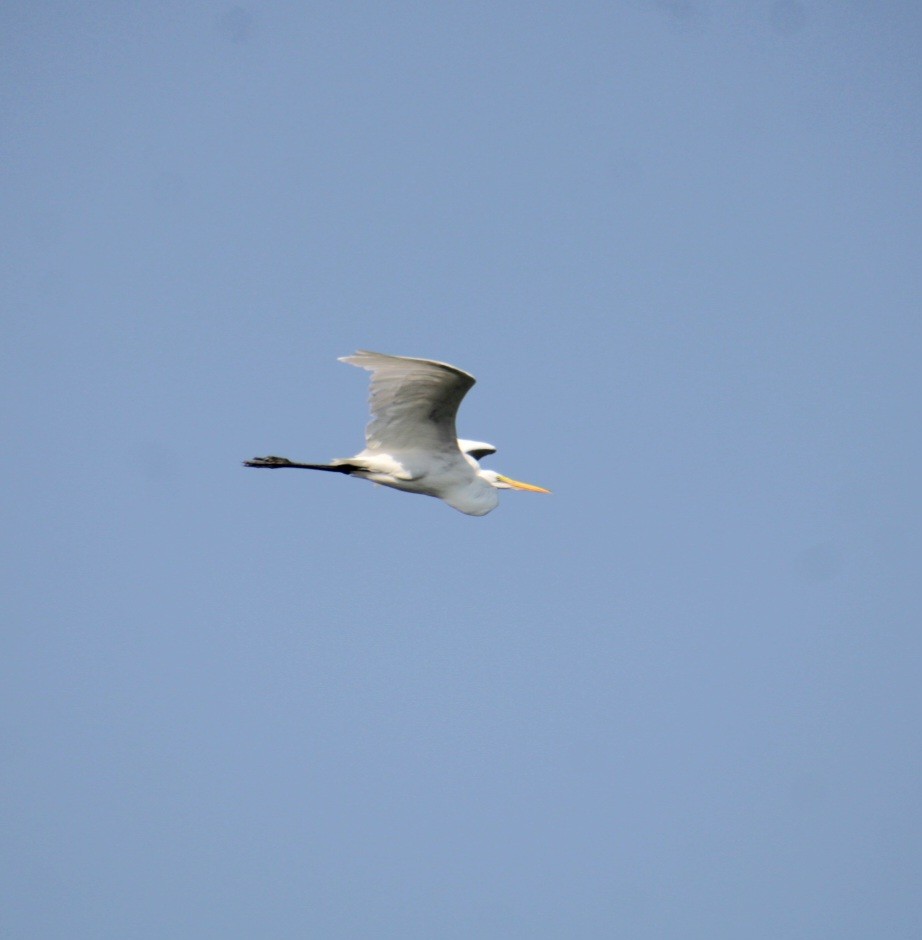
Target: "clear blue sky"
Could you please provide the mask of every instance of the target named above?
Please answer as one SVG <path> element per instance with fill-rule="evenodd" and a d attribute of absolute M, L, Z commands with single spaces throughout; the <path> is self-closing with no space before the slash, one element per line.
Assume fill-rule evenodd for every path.
<path fill-rule="evenodd" d="M 0 933 L 12 940 L 128 938 L 589 938 L 914 940 L 922 934 L 919 888 L 922 857 L 920 404 L 922 192 L 922 13 L 917 3 L 627 0 L 602 3 L 5 3 L 1 17 L 2 156 L 3 617 L 0 687 L 4 761 Z M 319 461 L 356 452 L 365 420 L 366 376 L 335 361 L 358 347 L 452 361 L 480 379 L 462 410 L 461 434 L 500 446 L 489 467 L 554 489 L 553 497 L 509 493 L 490 517 L 467 518 L 436 502 L 325 474 L 248 472 L 239 461 L 267 452 Z"/>

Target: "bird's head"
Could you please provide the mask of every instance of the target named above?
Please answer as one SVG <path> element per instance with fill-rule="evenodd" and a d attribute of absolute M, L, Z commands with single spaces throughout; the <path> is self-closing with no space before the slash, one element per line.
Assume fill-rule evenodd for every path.
<path fill-rule="evenodd" d="M 552 492 L 539 486 L 517 481 L 491 470 L 480 469 L 479 475 L 497 489 L 513 489 L 548 494 Z"/>

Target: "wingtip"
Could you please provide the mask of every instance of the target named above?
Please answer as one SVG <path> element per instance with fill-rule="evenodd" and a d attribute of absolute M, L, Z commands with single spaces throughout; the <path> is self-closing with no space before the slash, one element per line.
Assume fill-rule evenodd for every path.
<path fill-rule="evenodd" d="M 421 366 L 436 367 L 447 370 L 469 381 L 471 386 L 477 381 L 473 375 L 449 363 L 439 360 L 427 359 L 419 357 L 403 356 L 382 353 L 364 349 L 360 349 L 348 356 L 338 357 L 338 361 L 358 367 L 373 372 L 388 363 L 416 364 Z"/>
<path fill-rule="evenodd" d="M 375 356 L 382 355 L 368 350 L 360 349 L 349 355 L 341 357 L 338 357 L 338 361 L 348 364 L 361 367 L 361 363 L 359 360 L 369 356 Z"/>

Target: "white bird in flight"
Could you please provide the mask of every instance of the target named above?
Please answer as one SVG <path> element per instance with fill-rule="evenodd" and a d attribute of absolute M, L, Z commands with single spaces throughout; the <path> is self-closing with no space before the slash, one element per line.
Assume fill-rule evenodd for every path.
<path fill-rule="evenodd" d="M 463 513 L 481 517 L 498 506 L 498 489 L 514 489 L 549 494 L 545 488 L 513 480 L 496 472 L 480 468 L 478 459 L 495 452 L 496 448 L 487 443 L 458 439 L 456 431 L 456 414 L 463 397 L 475 383 L 474 376 L 443 362 L 362 351 L 339 360 L 371 372 L 370 391 L 371 422 L 366 426 L 366 448 L 354 457 L 333 460 L 328 464 L 300 464 L 275 455 L 246 461 L 243 466 L 269 469 L 294 468 L 339 472 L 408 492 L 436 497 Z"/>

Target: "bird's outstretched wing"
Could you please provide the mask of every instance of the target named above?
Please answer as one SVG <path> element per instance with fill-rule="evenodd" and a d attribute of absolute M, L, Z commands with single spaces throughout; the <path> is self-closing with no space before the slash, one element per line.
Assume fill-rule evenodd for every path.
<path fill-rule="evenodd" d="M 361 350 L 352 356 L 342 357 L 340 361 L 371 371 L 370 404 L 372 419 L 365 430 L 368 450 L 396 453 L 418 450 L 459 453 L 455 420 L 458 408 L 465 394 L 475 383 L 474 377 L 448 364 L 430 360 L 392 356 Z"/>

